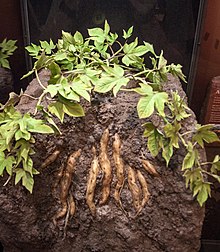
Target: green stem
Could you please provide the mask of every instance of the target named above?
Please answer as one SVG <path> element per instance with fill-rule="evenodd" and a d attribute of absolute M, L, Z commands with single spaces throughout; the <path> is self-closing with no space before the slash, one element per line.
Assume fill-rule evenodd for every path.
<path fill-rule="evenodd" d="M 39 78 L 37 70 L 35 70 L 35 74 L 38 82 L 39 84 L 42 88 L 44 90 L 47 88 L 44 86 Z"/>

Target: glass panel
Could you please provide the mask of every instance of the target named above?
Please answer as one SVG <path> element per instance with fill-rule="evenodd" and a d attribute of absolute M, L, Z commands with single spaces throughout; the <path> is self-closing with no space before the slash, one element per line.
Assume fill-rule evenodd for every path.
<path fill-rule="evenodd" d="M 194 85 L 192 100 L 192 107 L 198 117 L 201 116 L 201 108 L 205 105 L 205 101 L 207 94 L 207 90 L 208 92 L 211 82 L 212 78 L 216 76 L 220 76 L 220 0 L 207 0 L 206 14 L 203 28 L 201 36 L 201 43 L 199 56 L 198 63 L 197 72 Z"/>
<path fill-rule="evenodd" d="M 102 26 L 106 18 L 110 24 L 112 31 L 119 33 L 122 29 L 126 29 L 133 25 L 135 31 L 134 36 L 138 36 L 141 41 L 147 41 L 153 44 L 158 54 L 162 48 L 169 62 L 179 63 L 183 65 L 185 74 L 188 74 L 194 37 L 195 27 L 198 10 L 199 0 L 115 0 L 46 0 L 28 0 L 31 42 L 36 42 L 40 40 L 52 38 L 54 40 L 60 36 L 62 30 L 73 32 L 78 30 L 86 36 L 87 28 Z"/>

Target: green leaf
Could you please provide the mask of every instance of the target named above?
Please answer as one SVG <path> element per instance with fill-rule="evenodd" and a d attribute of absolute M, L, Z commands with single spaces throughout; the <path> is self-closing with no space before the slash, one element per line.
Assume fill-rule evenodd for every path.
<path fill-rule="evenodd" d="M 168 168 L 169 162 L 170 160 L 173 155 L 173 148 L 172 144 L 168 143 L 170 142 L 168 140 L 167 142 L 163 144 L 162 151 L 162 156 L 165 160 L 166 161 L 166 165 Z"/>
<path fill-rule="evenodd" d="M 87 90 L 91 91 L 89 90 L 91 90 L 91 86 L 88 87 L 87 85 L 80 80 L 73 80 L 72 84 L 71 82 L 71 87 L 73 91 L 77 93 L 79 95 L 86 99 L 86 100 L 90 102 L 90 95 Z"/>
<path fill-rule="evenodd" d="M 70 44 L 75 44 L 75 42 L 74 37 L 71 35 L 72 34 L 64 31 L 62 31 L 62 38 L 64 42 L 66 42 Z"/>
<path fill-rule="evenodd" d="M 32 175 L 33 166 L 33 162 L 31 158 L 30 157 L 29 155 L 26 161 L 24 160 L 22 161 L 23 165 L 23 169 L 28 172 Z"/>
<path fill-rule="evenodd" d="M 202 126 L 198 124 L 196 127 L 196 131 L 197 130 L 194 136 L 193 137 L 193 141 L 198 143 L 203 149 L 204 147 L 204 142 L 209 143 L 218 142 L 220 141 L 216 133 L 212 131 L 213 126 L 212 124 L 204 125 Z"/>
<path fill-rule="evenodd" d="M 190 188 L 192 191 L 192 187 L 193 189 L 195 183 L 200 180 L 201 182 L 202 178 L 202 173 L 201 168 L 197 168 L 195 169 L 188 169 L 184 172 L 183 176 L 185 177 L 186 181 L 186 187 L 187 189 L 190 184 Z"/>
<path fill-rule="evenodd" d="M 179 139 L 178 134 L 181 128 L 181 124 L 176 122 L 173 123 L 175 124 L 167 123 L 164 127 L 164 132 L 167 138 L 170 138 L 170 144 L 176 148 L 179 148 Z"/>
<path fill-rule="evenodd" d="M 195 186 L 193 190 L 193 196 L 196 196 L 197 194 L 197 201 L 198 201 L 200 206 L 202 207 L 204 203 L 205 203 L 208 198 L 209 195 L 211 198 L 211 194 L 210 183 L 201 181 L 197 181 Z"/>
<path fill-rule="evenodd" d="M 146 118 L 153 114 L 155 108 L 156 108 L 161 116 L 165 116 L 164 111 L 164 106 L 165 104 L 168 100 L 168 94 L 164 92 L 157 92 L 159 93 L 154 93 L 150 95 L 142 97 L 140 99 L 137 106 L 137 110 L 138 112 L 139 118 Z"/>
<path fill-rule="evenodd" d="M 74 39 L 76 43 L 82 45 L 84 41 L 82 34 L 80 32 L 76 31 L 74 35 Z"/>
<path fill-rule="evenodd" d="M 163 51 L 161 51 L 161 53 L 159 57 L 158 68 L 159 70 L 164 68 L 166 66 L 167 62 L 167 61 L 163 56 Z"/>
<path fill-rule="evenodd" d="M 162 134 L 159 130 L 155 128 L 154 130 L 150 131 L 149 130 L 147 134 L 146 131 L 146 127 L 145 130 L 144 136 L 148 135 L 148 140 L 147 145 L 150 152 L 153 157 L 157 156 L 163 145 L 164 138 Z"/>
<path fill-rule="evenodd" d="M 2 176 L 4 171 L 5 165 L 4 167 L 5 155 L 3 151 L 0 151 L 0 176 Z"/>
<path fill-rule="evenodd" d="M 128 29 L 127 33 L 124 29 L 123 32 L 123 38 L 126 39 L 130 38 L 133 32 L 133 26 L 132 26 Z"/>
<path fill-rule="evenodd" d="M 46 54 L 51 54 L 52 50 L 56 48 L 54 47 L 56 47 L 51 39 L 50 38 L 50 43 L 49 43 L 46 41 L 40 41 L 41 48 L 45 51 Z"/>
<path fill-rule="evenodd" d="M 48 106 L 48 108 L 49 112 L 53 114 L 59 118 L 62 123 L 64 119 L 64 116 L 63 103 L 56 101 L 58 102 L 52 103 Z"/>
<path fill-rule="evenodd" d="M 11 177 L 12 173 L 13 165 L 16 163 L 15 158 L 13 156 L 3 157 L 3 155 L 1 152 L 0 161 L 1 159 L 0 170 L 0 175 L 1 177 L 4 171 L 5 168 L 7 172 Z"/>
<path fill-rule="evenodd" d="M 104 33 L 107 35 L 110 31 L 110 27 L 107 21 L 108 20 L 105 20 L 104 29 Z"/>
<path fill-rule="evenodd" d="M 31 194 L 33 190 L 34 181 L 33 177 L 27 172 L 26 171 L 24 176 L 22 176 L 22 184 Z"/>
<path fill-rule="evenodd" d="M 190 141 L 188 144 L 188 152 L 185 157 L 182 164 L 182 170 L 188 169 L 193 167 L 196 163 L 198 159 L 199 153 L 198 155 L 198 150 L 193 148 L 192 144 L 191 143 Z"/>
<path fill-rule="evenodd" d="M 219 170 L 220 172 L 220 156 L 218 155 L 217 154 L 214 158 L 214 159 L 211 166 L 211 173 L 216 174 Z"/>
<path fill-rule="evenodd" d="M 39 125 L 35 128 L 29 129 L 30 132 L 35 133 L 47 134 L 51 134 L 54 133 L 54 130 L 49 126 L 45 124 L 40 124 L 42 125 Z"/>
<path fill-rule="evenodd" d="M 77 117 L 81 117 L 85 115 L 84 111 L 81 105 L 76 103 L 71 103 L 67 104 L 63 104 L 63 111 L 70 116 Z"/>
<path fill-rule="evenodd" d="M 101 77 L 97 82 L 95 85 L 94 91 L 98 92 L 99 93 L 104 93 L 108 92 L 113 89 L 113 92 L 115 96 L 122 86 L 126 86 L 129 81 L 129 78 L 124 77 L 124 72 L 123 68 L 120 67 L 115 64 L 113 69 L 112 67 L 103 66 L 105 72 L 102 73 Z"/>
<path fill-rule="evenodd" d="M 41 47 L 36 45 L 32 43 L 31 44 L 31 45 L 25 47 L 25 49 L 29 52 L 30 56 L 34 57 L 38 56 L 41 51 Z"/>
<path fill-rule="evenodd" d="M 67 58 L 67 53 L 66 52 L 58 51 L 54 56 L 54 60 L 59 61 L 61 61 Z"/>
<path fill-rule="evenodd" d="M 139 83 L 140 87 L 134 88 L 133 90 L 139 94 L 145 96 L 152 95 L 153 93 L 153 89 L 147 82 L 145 83 Z"/>
<path fill-rule="evenodd" d="M 98 28 L 91 28 L 93 29 L 88 29 L 88 33 L 90 37 L 90 39 L 91 39 L 98 42 L 98 43 L 102 43 L 100 44 L 104 43 L 105 39 L 106 39 L 106 35 L 104 31 L 102 30 L 104 29 Z"/>
<path fill-rule="evenodd" d="M 17 132 L 16 130 L 15 137 L 16 142 L 17 141 L 21 139 L 24 139 L 28 141 L 29 139 L 30 141 L 31 135 L 28 131 L 24 132 L 25 131 L 18 130 Z"/>
<path fill-rule="evenodd" d="M 23 169 L 19 168 L 17 170 L 16 168 L 15 175 L 16 173 L 15 178 L 15 185 L 17 185 L 20 180 L 21 180 L 24 175 L 25 177 L 25 171 Z"/>
<path fill-rule="evenodd" d="M 60 89 L 60 87 L 61 89 L 60 84 L 56 84 L 54 85 L 48 85 L 45 90 L 45 91 L 43 92 L 48 93 L 51 95 L 51 98 L 55 97 Z"/>

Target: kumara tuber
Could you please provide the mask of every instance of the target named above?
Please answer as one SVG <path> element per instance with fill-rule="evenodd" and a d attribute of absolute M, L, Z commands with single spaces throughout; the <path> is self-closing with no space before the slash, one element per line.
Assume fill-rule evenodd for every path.
<path fill-rule="evenodd" d="M 142 190 L 142 197 L 141 206 L 138 212 L 138 214 L 139 214 L 146 204 L 148 202 L 150 195 L 149 190 L 148 192 L 148 187 L 147 182 L 145 178 L 142 173 L 138 170 L 137 171 L 137 177 L 141 186 Z"/>
<path fill-rule="evenodd" d="M 106 203 L 109 197 L 110 193 L 110 186 L 112 178 L 112 170 L 110 162 L 108 156 L 107 152 L 108 152 L 107 148 L 109 139 L 109 131 L 110 130 L 106 129 L 103 134 L 100 141 L 100 152 L 99 159 L 101 168 L 103 173 L 102 192 L 101 198 L 99 203 L 101 204 L 101 205 Z"/>
<path fill-rule="evenodd" d="M 121 201 L 120 196 L 124 183 L 124 163 L 121 157 L 121 141 L 120 137 L 116 132 L 114 139 L 115 137 L 113 144 L 113 157 L 115 165 L 116 171 L 117 182 L 114 193 L 114 198 L 117 203 L 123 209 Z"/>
<path fill-rule="evenodd" d="M 134 206 L 137 211 L 139 211 L 140 207 L 140 191 L 138 186 L 136 182 L 136 173 L 134 169 L 129 166 L 128 167 L 128 185 L 132 195 L 133 203 Z"/>
<path fill-rule="evenodd" d="M 147 172 L 156 177 L 160 176 L 159 175 L 159 174 L 156 170 L 154 166 L 147 160 L 142 159 L 141 161 L 144 168 Z"/>
<path fill-rule="evenodd" d="M 60 195 L 60 201 L 62 206 L 62 210 L 59 212 L 57 214 L 54 218 L 55 223 L 56 221 L 56 220 L 61 218 L 66 214 L 67 210 L 67 200 L 71 183 L 72 183 L 72 179 L 75 168 L 77 158 L 79 157 L 81 153 L 81 149 L 79 149 L 79 150 L 72 153 L 69 157 L 67 161 L 67 164 L 64 171 L 63 172 L 63 176 L 62 176 L 60 184 L 61 184 Z"/>
<path fill-rule="evenodd" d="M 98 158 L 96 154 L 96 150 L 94 146 L 92 149 L 93 155 L 93 159 L 91 165 L 91 166 L 87 183 L 86 199 L 87 205 L 88 205 L 91 212 L 94 217 L 96 213 L 96 207 L 94 201 L 94 196 L 96 184 L 97 178 L 99 171 L 99 162 Z"/>
<path fill-rule="evenodd" d="M 49 155 L 41 165 L 41 168 L 45 168 L 55 161 L 58 157 L 60 153 L 60 150 L 56 150 L 50 155 Z"/>

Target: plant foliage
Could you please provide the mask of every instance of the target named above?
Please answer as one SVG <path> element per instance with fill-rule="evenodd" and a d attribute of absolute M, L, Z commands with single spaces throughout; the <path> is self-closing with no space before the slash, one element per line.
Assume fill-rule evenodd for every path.
<path fill-rule="evenodd" d="M 6 68 L 10 69 L 10 67 L 8 59 L 13 53 L 16 50 L 17 46 L 15 45 L 16 41 L 17 40 L 10 40 L 4 39 L 0 44 L 0 67 Z"/>
<path fill-rule="evenodd" d="M 184 81 L 186 81 L 180 65 L 168 64 L 162 52 L 157 56 L 152 45 L 146 42 L 139 46 L 138 39 L 131 40 L 133 27 L 123 31 L 123 38 L 119 40 L 117 34 L 110 31 L 109 24 L 105 22 L 104 28 L 94 28 L 88 30 L 89 37 L 85 39 L 79 31 L 73 35 L 67 32 L 62 31 L 62 38 L 55 44 L 51 41 L 40 41 L 40 45 L 32 44 L 26 48 L 35 61 L 33 68 L 25 77 L 35 73 L 43 92 L 38 99 L 36 113 L 43 113 L 45 120 L 50 123 L 52 128 L 45 125 L 43 121 L 34 119 L 29 115 L 22 116 L 12 108 L 5 108 L 0 120 L 1 128 L 1 148 L 0 157 L 3 163 L 0 170 L 2 175 L 5 169 L 11 177 L 12 171 L 16 173 L 16 184 L 21 179 L 26 188 L 32 191 L 33 175 L 37 173 L 33 166 L 31 156 L 33 152 L 31 145 L 34 143 L 33 132 L 52 133 L 59 130 L 53 120 L 54 115 L 63 123 L 65 115 L 79 117 L 84 116 L 84 110 L 80 103 L 82 99 L 90 101 L 92 92 L 103 93 L 112 92 L 115 97 L 120 90 L 139 93 L 140 97 L 137 106 L 138 117 L 147 121 L 144 125 L 144 136 L 147 140 L 147 146 L 153 157 L 161 154 L 168 166 L 175 150 L 179 148 L 185 148 L 186 152 L 182 166 L 183 175 L 186 180 L 186 186 L 191 188 L 201 207 L 210 195 L 211 183 L 206 180 L 207 175 L 220 181 L 218 173 L 220 169 L 220 157 L 216 156 L 213 162 L 203 164 L 197 147 L 204 148 L 204 143 L 211 143 L 219 140 L 217 136 L 212 130 L 213 125 L 198 125 L 193 132 L 182 133 L 182 122 L 191 115 L 184 98 L 180 97 L 177 91 L 173 91 L 170 95 L 163 91 L 163 85 L 167 80 L 168 72 Z M 38 76 L 38 72 L 45 68 L 50 70 L 51 74 L 47 87 L 43 86 Z M 159 127 L 149 120 L 153 112 L 157 114 L 163 127 Z M 52 100 L 48 107 L 43 107 L 41 104 L 44 97 L 48 97 Z M 125 88 L 130 80 L 134 80 L 137 84 L 136 88 Z M 147 58 L 152 62 L 147 64 Z"/>

